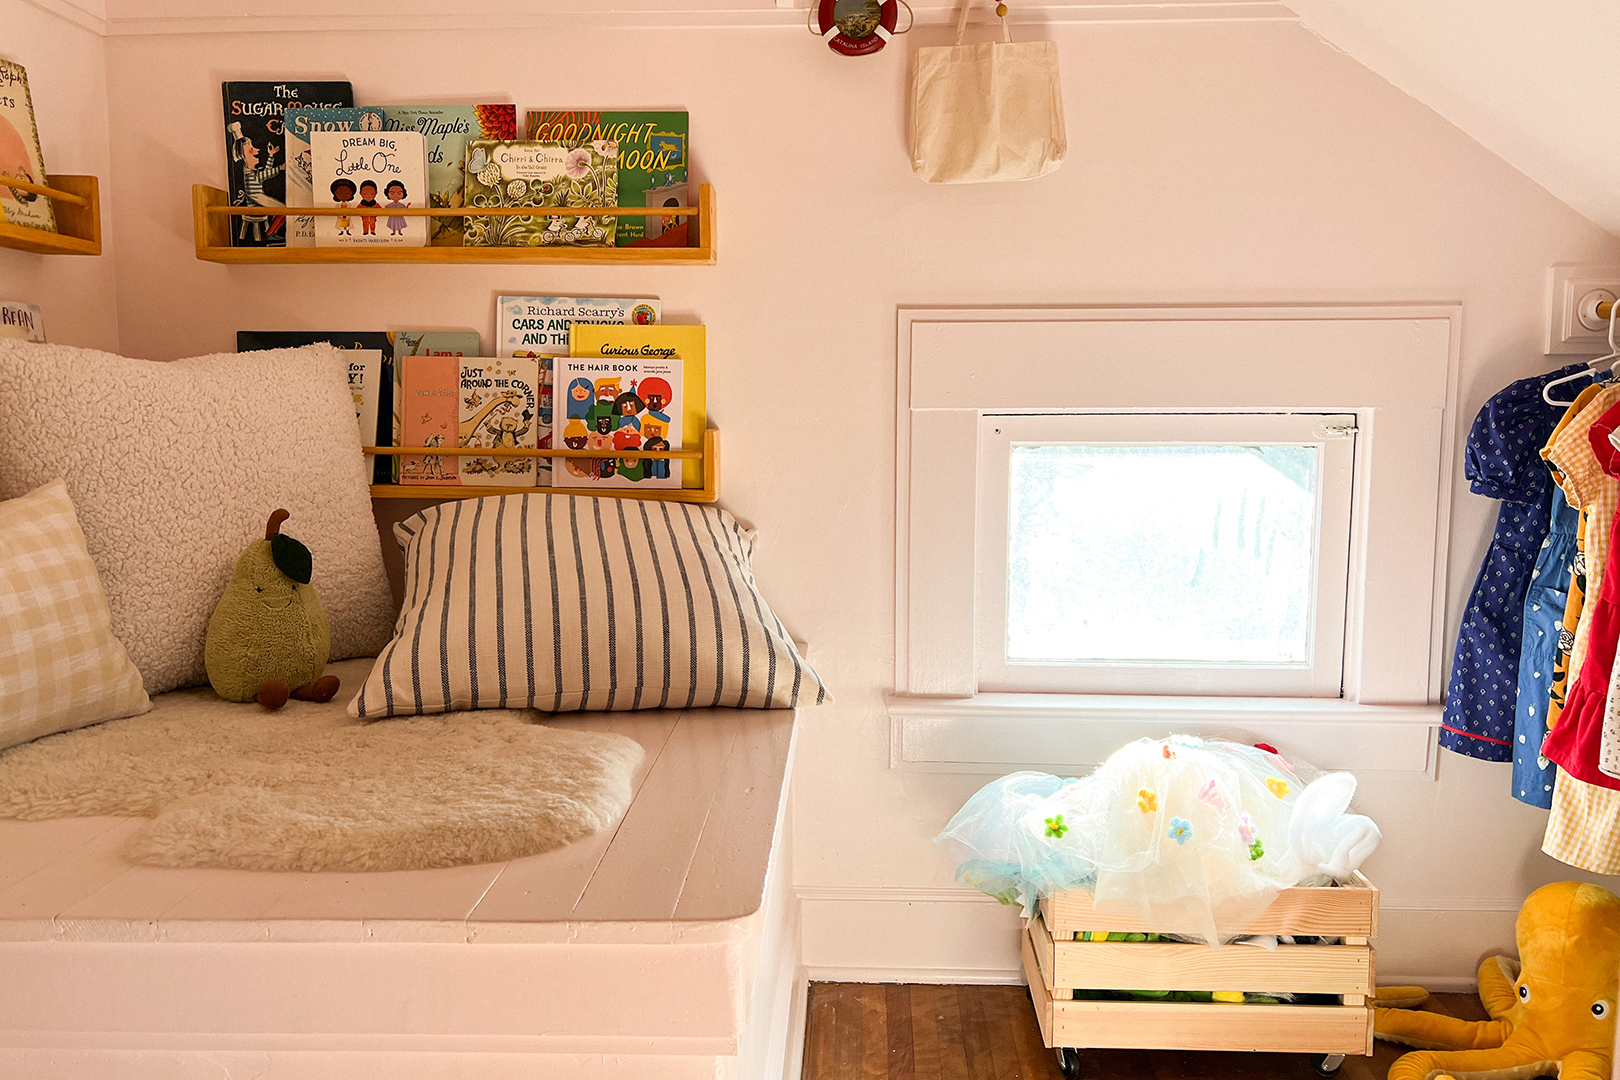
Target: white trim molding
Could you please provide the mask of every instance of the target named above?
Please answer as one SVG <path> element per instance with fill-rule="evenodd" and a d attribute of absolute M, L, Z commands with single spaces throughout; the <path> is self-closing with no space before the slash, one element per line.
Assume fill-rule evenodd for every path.
<path fill-rule="evenodd" d="M 1364 778 L 1433 780 L 1436 776 L 1438 731 L 1444 709 L 1439 705 L 1383 706 L 1328 699 L 1154 697 L 1038 694 L 981 694 L 969 699 L 890 696 L 890 767 L 908 771 L 1000 774 L 1026 769 L 1082 776 L 1128 742 L 1178 733 L 1270 743 L 1287 756 L 1296 755 L 1321 769 L 1347 769 Z"/>
<path fill-rule="evenodd" d="M 228 13 L 207 10 L 208 6 L 185 0 L 108 0 L 91 13 L 74 0 L 27 0 L 108 37 L 189 34 L 323 33 L 360 31 L 441 32 L 446 30 L 695 29 L 804 31 L 806 0 L 790 0 L 785 4 L 741 4 L 734 0 L 642 0 L 627 6 L 536 5 L 515 0 L 497 0 L 474 8 L 444 0 L 360 1 L 335 14 L 328 6 L 301 2 L 239 6 Z M 1040 0 L 1018 7 L 1017 21 L 1036 31 L 1043 25 L 1237 22 L 1298 22 L 1298 16 L 1281 0 Z M 937 2 L 914 6 L 918 24 L 953 25 L 958 7 Z"/>

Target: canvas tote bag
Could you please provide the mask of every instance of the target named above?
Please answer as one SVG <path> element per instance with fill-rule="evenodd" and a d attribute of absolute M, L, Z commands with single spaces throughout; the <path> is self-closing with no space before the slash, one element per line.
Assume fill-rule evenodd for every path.
<path fill-rule="evenodd" d="M 1067 150 L 1060 91 L 1056 42 L 1049 41 L 1013 42 L 1005 15 L 1001 16 L 1003 41 L 963 46 L 971 0 L 963 0 L 954 47 L 931 47 L 918 49 L 913 74 L 911 152 L 914 171 L 928 183 L 965 183 L 1030 179 L 1056 170 Z"/>

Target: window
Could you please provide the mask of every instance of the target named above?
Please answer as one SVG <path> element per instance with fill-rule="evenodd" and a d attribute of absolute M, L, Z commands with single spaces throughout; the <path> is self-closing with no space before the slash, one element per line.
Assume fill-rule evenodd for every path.
<path fill-rule="evenodd" d="M 1442 671 L 1460 306 L 1437 304 L 1246 307 L 901 308 L 897 325 L 897 451 L 894 693 L 887 700 L 895 768 L 979 772 L 1032 767 L 1073 775 L 1134 738 L 1171 732 L 1245 734 L 1325 766 L 1379 776 L 1433 779 Z"/>
<path fill-rule="evenodd" d="M 1155 694 L 1283 694 L 1338 697 L 1342 689 L 1355 423 L 1354 414 L 986 414 L 981 418 L 976 614 L 979 690 Z"/>

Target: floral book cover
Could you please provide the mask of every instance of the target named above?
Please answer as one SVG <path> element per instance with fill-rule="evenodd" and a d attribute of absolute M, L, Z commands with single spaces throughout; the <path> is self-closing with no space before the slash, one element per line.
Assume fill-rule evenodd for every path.
<path fill-rule="evenodd" d="M 475 140 L 467 146 L 465 196 L 468 208 L 535 207 L 535 214 L 466 218 L 465 244 L 469 246 L 614 246 L 617 220 L 614 216 L 557 214 L 551 207 L 612 207 L 618 205 L 618 170 L 616 149 L 604 143 L 571 148 L 560 143 Z"/>
<path fill-rule="evenodd" d="M 426 247 L 431 219 L 423 216 L 407 216 L 393 211 L 425 206 L 427 179 L 425 140 L 415 132 L 314 131 L 310 133 L 315 204 L 354 212 L 316 217 L 315 236 L 317 247 L 390 245 Z"/>
<path fill-rule="evenodd" d="M 424 105 L 383 107 L 384 129 L 392 131 L 412 131 L 422 135 L 426 141 L 428 168 L 428 205 L 434 208 L 458 208 L 464 205 L 465 154 L 467 143 L 473 140 L 511 141 L 516 139 L 516 106 L 511 104 L 486 104 L 482 105 Z M 435 246 L 459 246 L 463 245 L 464 219 L 459 217 L 433 217 L 429 244 Z"/>
<path fill-rule="evenodd" d="M 538 360 L 527 358 L 484 358 L 470 357 L 461 359 L 459 443 L 464 447 L 534 449 L 540 444 L 540 376 Z M 537 486 L 536 459 L 528 457 L 462 457 L 459 469 L 463 485 Z"/>
<path fill-rule="evenodd" d="M 325 109 L 289 107 L 283 117 L 285 148 L 287 206 L 315 206 L 312 182 L 312 158 L 309 135 L 313 131 L 382 131 L 384 113 L 378 108 Z M 315 246 L 315 216 L 295 215 L 288 220 L 287 246 Z"/>
<path fill-rule="evenodd" d="M 553 445 L 560 441 L 569 449 L 599 451 L 610 456 L 583 459 L 567 458 L 552 473 L 553 487 L 578 488 L 604 487 L 679 488 L 682 484 L 681 470 L 671 460 L 637 457 L 636 451 L 667 451 L 682 445 L 682 360 L 675 358 L 588 356 L 556 358 L 555 383 L 563 391 L 562 409 L 554 411 Z"/>
<path fill-rule="evenodd" d="M 526 115 L 526 137 L 532 140 L 555 141 L 570 146 L 606 143 L 616 147 L 619 167 L 617 206 L 691 206 L 688 185 L 688 112 L 638 112 L 589 110 L 529 110 Z M 616 246 L 687 246 L 687 218 L 683 216 L 621 217 L 616 234 Z"/>
<path fill-rule="evenodd" d="M 352 86 L 347 82 L 226 82 L 222 84 L 227 175 L 227 195 L 231 206 L 258 206 L 266 208 L 265 214 L 232 217 L 231 246 L 286 246 L 286 175 L 284 113 L 288 107 L 331 108 L 353 108 Z"/>
<path fill-rule="evenodd" d="M 0 172 L 28 182 L 43 185 L 47 184 L 26 73 L 22 65 L 0 60 Z M 39 194 L 0 187 L 0 212 L 7 223 L 53 232 L 57 230 L 52 204 L 48 198 Z"/>

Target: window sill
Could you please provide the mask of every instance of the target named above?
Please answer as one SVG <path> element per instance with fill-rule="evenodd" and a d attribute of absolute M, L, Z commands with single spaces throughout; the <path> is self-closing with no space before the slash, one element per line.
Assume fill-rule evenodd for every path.
<path fill-rule="evenodd" d="M 1129 741 L 1181 733 L 1272 744 L 1286 756 L 1294 752 L 1317 768 L 1349 771 L 1366 778 L 1434 780 L 1438 750 L 1437 735 L 1443 712 L 1442 705 L 1367 705 L 1335 699 L 1114 696 L 1001 693 L 954 699 L 893 695 L 888 698 L 892 769 L 929 772 L 1002 773 L 1027 769 L 1076 775 L 1091 769 Z"/>

